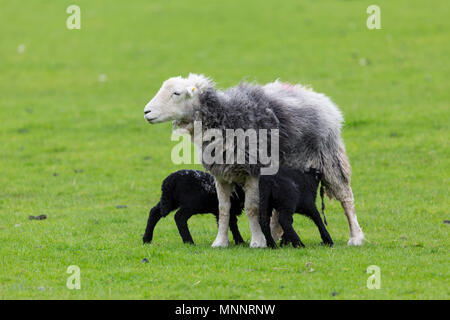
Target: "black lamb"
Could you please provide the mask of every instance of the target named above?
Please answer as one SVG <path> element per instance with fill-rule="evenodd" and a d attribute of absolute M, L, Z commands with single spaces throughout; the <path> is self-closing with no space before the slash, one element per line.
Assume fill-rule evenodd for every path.
<path fill-rule="evenodd" d="M 214 180 L 213 176 L 205 172 L 194 170 L 179 170 L 169 175 L 163 182 L 161 188 L 162 192 L 160 200 L 157 205 L 150 210 L 146 230 L 143 239 L 144 244 L 152 241 L 154 229 L 157 223 L 162 217 L 166 217 L 171 211 L 178 209 L 174 218 L 180 234 L 184 243 L 189 243 L 194 244 L 194 242 L 188 228 L 187 222 L 190 217 L 196 214 L 213 213 L 218 220 L 218 199 Z M 236 244 L 239 244 L 244 242 L 239 231 L 237 223 L 237 216 L 241 214 L 244 206 L 244 193 L 242 189 L 236 185 L 231 197 L 230 222 L 229 226 Z"/>
<path fill-rule="evenodd" d="M 260 195 L 259 215 L 261 228 L 266 238 L 268 247 L 276 248 L 276 244 L 271 234 L 270 225 L 270 219 L 274 208 L 279 214 L 278 220 L 283 230 L 282 244 L 288 244 L 290 241 L 294 247 L 304 246 L 299 237 L 292 227 L 294 213 L 299 213 L 312 219 L 319 231 L 322 239 L 325 244 L 332 246 L 333 242 L 323 223 L 315 203 L 318 188 L 321 177 L 320 173 L 316 170 L 312 169 L 306 172 L 286 167 L 280 167 L 278 173 L 274 175 L 261 176 L 259 185 Z"/>

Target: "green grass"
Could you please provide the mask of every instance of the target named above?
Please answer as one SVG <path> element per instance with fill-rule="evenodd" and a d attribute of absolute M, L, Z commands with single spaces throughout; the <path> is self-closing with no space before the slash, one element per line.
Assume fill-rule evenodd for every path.
<path fill-rule="evenodd" d="M 449 225 L 442 222 L 449 219 L 449 135 L 450 13 L 447 1 L 376 1 L 381 8 L 382 30 L 366 29 L 366 8 L 374 1 L 174 1 L 76 1 L 81 8 L 82 30 L 66 30 L 66 7 L 74 1 L 27 1 L 27 5 L 1 0 L 0 9 L 0 299 L 133 299 L 137 298 L 164 299 L 449 299 Z M 228 249 L 211 249 L 217 230 L 212 216 L 194 216 L 189 224 L 197 246 L 183 245 L 171 215 L 157 226 L 153 245 L 143 246 L 141 242 L 149 208 L 159 199 L 161 179 L 181 167 L 171 163 L 170 124 L 150 126 L 143 120 L 143 107 L 167 77 L 190 72 L 204 73 L 214 78 L 220 87 L 232 86 L 242 79 L 264 83 L 276 79 L 313 85 L 314 90 L 328 94 L 341 108 L 347 120 L 343 133 L 353 170 L 352 182 L 359 220 L 368 240 L 362 248 L 347 247 L 348 225 L 338 202 L 327 203 L 328 228 L 336 244 L 332 249 L 319 246 L 320 238 L 314 224 L 302 217 L 295 217 L 295 226 L 307 248 L 301 249 L 258 250 L 231 245 Z M 67 266 L 78 265 L 81 270 L 81 290 L 66 289 Z M 368 265 L 381 267 L 381 290 L 369 290 L 366 286 Z M 250 240 L 248 220 L 244 215 L 239 222 L 244 239 Z M 29 215 L 47 214 L 44 221 L 27 220 Z M 21 55 L 17 51 L 21 43 L 27 48 Z M 106 74 L 108 81 L 98 82 L 100 74 Z M 116 209 L 116 205 L 128 205 L 127 209 Z"/>

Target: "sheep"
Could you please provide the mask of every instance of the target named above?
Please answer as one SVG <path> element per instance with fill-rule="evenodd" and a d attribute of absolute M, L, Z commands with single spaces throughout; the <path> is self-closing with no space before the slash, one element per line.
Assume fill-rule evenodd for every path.
<path fill-rule="evenodd" d="M 171 211 L 178 209 L 175 215 L 175 221 L 181 237 L 184 243 L 194 244 L 194 243 L 187 224 L 188 219 L 193 215 L 197 214 L 212 213 L 218 218 L 218 200 L 213 177 L 205 172 L 194 170 L 180 170 L 171 174 L 164 179 L 161 187 L 162 193 L 159 202 L 150 211 L 146 228 L 143 238 L 144 244 L 152 241 L 154 229 L 157 223 L 162 217 L 166 217 Z M 230 229 L 236 244 L 239 244 L 244 242 L 239 231 L 237 223 L 237 216 L 241 214 L 243 206 L 244 193 L 240 187 L 236 186 L 231 198 L 230 221 Z"/>
<path fill-rule="evenodd" d="M 151 124 L 171 121 L 194 132 L 192 138 L 201 150 L 206 150 L 216 142 L 205 139 L 196 139 L 195 122 L 201 121 L 203 133 L 211 129 L 224 131 L 228 129 L 265 129 L 279 132 L 276 140 L 270 140 L 271 150 L 273 145 L 278 148 L 279 163 L 305 171 L 312 169 L 318 170 L 322 175 L 322 182 L 328 196 L 339 200 L 346 214 L 350 229 L 350 239 L 347 245 L 363 245 L 364 235 L 357 221 L 352 190 L 350 186 L 351 169 L 341 137 L 342 114 L 327 96 L 315 92 L 300 85 L 292 85 L 276 81 L 263 86 L 255 84 L 243 83 L 224 91 L 216 90 L 214 82 L 202 75 L 191 74 L 186 78 L 176 77 L 166 80 L 159 91 L 144 108 L 144 117 Z M 209 163 L 202 160 L 202 165 L 214 175 L 219 204 L 219 226 L 217 235 L 212 247 L 224 247 L 228 245 L 228 232 L 230 201 L 233 183 L 242 183 L 245 194 L 245 210 L 249 219 L 252 236 L 251 247 L 266 247 L 266 240 L 260 226 L 258 217 L 259 197 L 259 175 L 267 165 L 258 160 L 256 164 L 248 162 L 244 164 L 228 163 Z M 249 154 L 246 150 L 246 161 Z"/>
<path fill-rule="evenodd" d="M 270 248 L 275 248 L 276 244 L 271 234 L 270 221 L 274 208 L 278 214 L 278 219 L 284 231 L 281 244 L 288 244 L 290 241 L 294 247 L 305 247 L 292 227 L 293 217 L 293 213 L 300 213 L 312 219 L 318 229 L 324 244 L 332 246 L 333 242 L 321 219 L 320 214 L 316 206 L 315 201 L 320 180 L 320 173 L 313 169 L 307 172 L 303 172 L 299 170 L 286 167 L 280 167 L 277 174 L 261 176 L 259 184 L 260 195 L 259 216 L 261 228 L 266 238 L 267 244 Z"/>

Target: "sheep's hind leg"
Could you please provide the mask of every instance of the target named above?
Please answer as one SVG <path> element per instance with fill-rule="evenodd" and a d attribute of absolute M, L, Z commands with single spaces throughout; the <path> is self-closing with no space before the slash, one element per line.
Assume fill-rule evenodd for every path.
<path fill-rule="evenodd" d="M 194 214 L 191 210 L 180 208 L 176 213 L 174 218 L 179 232 L 181 237 L 182 237 L 184 243 L 194 244 L 194 242 L 189 230 L 187 223 L 188 219 Z"/>
<path fill-rule="evenodd" d="M 345 152 L 345 148 L 342 146 L 338 152 L 336 158 L 340 162 L 333 168 L 339 168 L 340 172 L 325 174 L 323 178 L 331 178 L 333 174 L 337 177 L 342 177 L 342 179 L 329 179 L 327 187 L 335 197 L 341 204 L 345 212 L 348 222 L 350 230 L 350 238 L 348 242 L 348 246 L 358 246 L 363 245 L 364 239 L 364 235 L 361 228 L 358 223 L 355 209 L 353 193 L 350 184 L 350 180 L 351 170 L 348 158 Z"/>
<path fill-rule="evenodd" d="M 364 241 L 364 235 L 360 226 L 359 225 L 356 214 L 353 194 L 350 186 L 346 185 L 343 191 L 337 198 L 340 202 L 342 207 L 344 210 L 347 217 L 348 222 L 350 230 L 350 238 L 348 242 L 348 246 L 359 246 L 363 245 Z"/>
<path fill-rule="evenodd" d="M 161 218 L 160 209 L 160 203 L 157 204 L 157 205 L 150 210 L 147 224 L 144 236 L 143 237 L 143 243 L 151 243 L 153 236 L 153 232 L 155 227 L 157 223 Z"/>
<path fill-rule="evenodd" d="M 256 248 L 263 248 L 267 246 L 265 237 L 262 231 L 260 226 L 258 214 L 259 202 L 259 177 L 253 177 L 249 176 L 246 180 L 244 185 L 245 197 L 244 207 L 250 223 L 250 227 L 252 234 L 252 239 L 249 247 Z"/>
<path fill-rule="evenodd" d="M 229 242 L 228 235 L 229 224 L 231 203 L 231 195 L 233 188 L 231 184 L 221 181 L 216 180 L 216 188 L 218 197 L 219 207 L 218 229 L 218 233 L 216 238 L 211 247 L 227 247 Z"/>

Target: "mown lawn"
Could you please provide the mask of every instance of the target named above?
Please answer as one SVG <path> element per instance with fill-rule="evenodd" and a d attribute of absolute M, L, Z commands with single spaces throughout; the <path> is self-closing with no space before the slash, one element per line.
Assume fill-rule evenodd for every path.
<path fill-rule="evenodd" d="M 0 299 L 302 299 L 449 299 L 449 223 L 449 176 L 450 168 L 449 135 L 450 13 L 447 1 L 380 1 L 382 30 L 367 30 L 366 9 L 373 1 L 176 1 L 28 1 L 24 3 L 1 0 L 0 13 Z M 149 208 L 159 200 L 161 179 L 177 169 L 200 166 L 175 166 L 169 158 L 172 147 L 170 124 L 149 126 L 143 119 L 143 107 L 167 77 L 192 72 L 203 73 L 214 78 L 220 88 L 236 84 L 242 79 L 264 83 L 276 79 L 307 84 L 331 97 L 341 108 L 347 120 L 343 132 L 353 169 L 352 182 L 359 220 L 368 241 L 363 247 L 347 247 L 348 227 L 339 203 L 327 201 L 328 228 L 336 244 L 332 249 L 319 246 L 320 238 L 313 223 L 297 215 L 294 224 L 307 248 L 251 249 L 245 246 L 216 249 L 209 248 L 217 233 L 213 216 L 196 216 L 189 222 L 196 246 L 183 246 L 172 216 L 159 222 L 152 245 L 141 245 Z M 75 2 L 81 9 L 81 30 L 66 30 L 67 6 Z M 67 266 L 78 265 L 81 271 L 81 290 L 69 290 L 66 286 Z M 381 267 L 381 290 L 369 290 L 366 285 L 368 265 Z M 248 221 L 244 215 L 239 222 L 244 239 L 250 240 Z M 47 220 L 29 220 L 29 215 L 47 215 Z"/>

